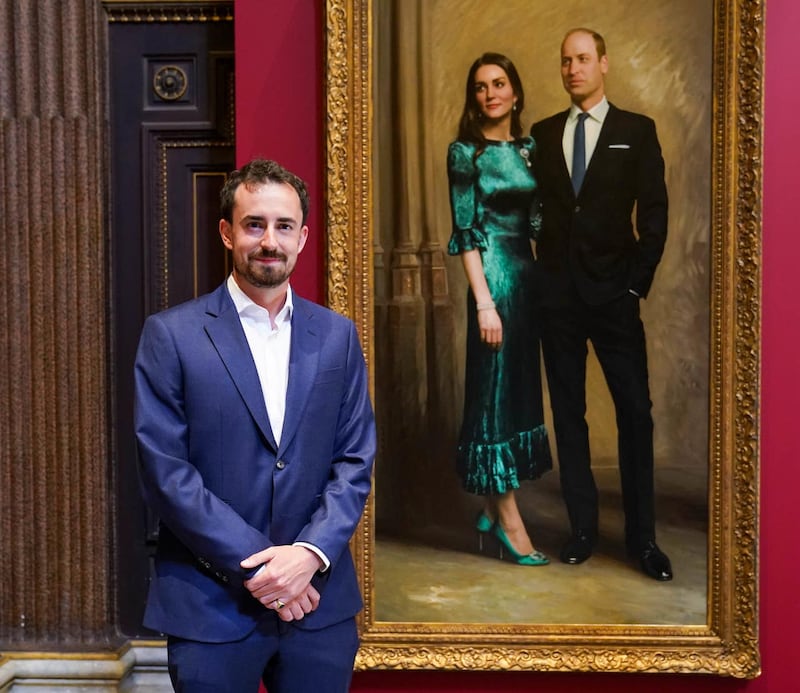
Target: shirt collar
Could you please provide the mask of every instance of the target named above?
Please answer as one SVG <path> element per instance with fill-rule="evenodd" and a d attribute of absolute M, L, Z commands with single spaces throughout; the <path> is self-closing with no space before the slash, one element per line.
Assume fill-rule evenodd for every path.
<path fill-rule="evenodd" d="M 602 124 L 610 108 L 609 103 L 606 96 L 603 96 L 600 102 L 590 109 L 589 109 L 588 113 L 592 119 Z M 573 103 L 570 108 L 568 118 L 571 122 L 577 120 L 579 114 L 582 112 L 580 108 Z"/>
<path fill-rule="evenodd" d="M 255 317 L 264 317 L 268 318 L 268 311 L 251 300 L 241 289 L 235 279 L 232 272 L 227 279 L 227 287 L 237 312 L 240 316 L 247 315 Z M 287 286 L 287 290 L 285 302 L 283 306 L 276 316 L 275 323 L 290 322 L 293 309 L 293 294 L 290 286 Z"/>

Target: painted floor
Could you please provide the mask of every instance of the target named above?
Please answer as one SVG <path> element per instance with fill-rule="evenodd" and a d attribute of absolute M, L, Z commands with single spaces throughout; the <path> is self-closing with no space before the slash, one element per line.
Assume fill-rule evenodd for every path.
<path fill-rule="evenodd" d="M 707 507 L 705 478 L 684 469 L 657 469 L 657 542 L 671 558 L 675 579 L 662 583 L 645 576 L 625 554 L 618 474 L 614 467 L 595 470 L 601 498 L 599 542 L 592 557 L 580 566 L 566 565 L 557 560 L 560 546 L 567 537 L 566 520 L 556 472 L 527 485 L 518 492 L 518 502 L 534 543 L 552 559 L 549 566 L 524 567 L 499 560 L 496 543 L 486 541 L 481 555 L 472 522 L 480 507 L 480 499 L 467 498 L 466 507 L 453 507 L 454 512 L 463 517 L 463 525 L 453 522 L 428 527 L 416 536 L 377 535 L 375 557 L 374 610 L 376 621 L 464 623 L 705 625 L 706 621 L 707 559 Z"/>

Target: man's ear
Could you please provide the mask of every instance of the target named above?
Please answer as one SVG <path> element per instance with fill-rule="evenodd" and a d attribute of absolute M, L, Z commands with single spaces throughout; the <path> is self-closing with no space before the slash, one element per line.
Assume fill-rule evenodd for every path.
<path fill-rule="evenodd" d="M 298 253 L 302 252 L 302 251 L 305 246 L 308 237 L 309 231 L 308 226 L 304 225 L 300 231 L 300 236 L 298 248 Z"/>
<path fill-rule="evenodd" d="M 233 246 L 232 239 L 232 229 L 231 224 L 224 219 L 220 219 L 219 226 L 219 231 L 222 241 L 224 245 L 227 249 L 232 250 Z"/>

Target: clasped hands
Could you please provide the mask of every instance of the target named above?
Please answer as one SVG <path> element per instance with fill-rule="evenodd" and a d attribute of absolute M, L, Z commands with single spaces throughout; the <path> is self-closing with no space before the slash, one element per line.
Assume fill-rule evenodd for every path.
<path fill-rule="evenodd" d="M 254 554 L 241 561 L 240 566 L 245 569 L 261 568 L 254 576 L 243 583 L 247 590 L 266 608 L 275 610 L 278 616 L 285 622 L 302 619 L 305 615 L 315 610 L 319 604 L 320 596 L 318 592 L 310 583 L 312 577 L 322 566 L 318 556 L 303 546 L 282 545 L 270 547 Z"/>

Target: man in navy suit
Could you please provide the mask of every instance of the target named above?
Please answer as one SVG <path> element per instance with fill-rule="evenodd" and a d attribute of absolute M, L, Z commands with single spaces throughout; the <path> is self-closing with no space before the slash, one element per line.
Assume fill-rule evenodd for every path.
<path fill-rule="evenodd" d="M 365 365 L 353 322 L 294 294 L 288 281 L 307 239 L 308 196 L 304 182 L 271 160 L 254 160 L 230 175 L 221 192 L 220 235 L 233 260 L 233 273 L 214 292 L 149 317 L 144 326 L 135 363 L 135 420 L 144 497 L 161 522 L 153 576 L 144 621 L 147 627 L 168 634 L 168 669 L 176 692 L 255 693 L 262 679 L 270 693 L 347 692 L 358 643 L 355 616 L 363 605 L 348 544 L 361 515 L 370 488 L 376 436 Z"/>
<path fill-rule="evenodd" d="M 557 441 L 561 485 L 571 525 L 571 535 L 559 554 L 564 563 L 580 564 L 591 556 L 598 534 L 598 492 L 591 469 L 585 393 L 587 342 L 591 340 L 608 385 L 616 410 L 626 546 L 646 575 L 658 580 L 672 579 L 671 563 L 655 542 L 653 434 L 645 337 L 638 305 L 648 294 L 667 236 L 667 199 L 663 161 L 654 122 L 647 117 L 618 109 L 607 101 L 603 85 L 609 63 L 603 38 L 592 30 L 581 28 L 568 31 L 561 46 L 561 76 L 572 103 L 570 109 L 536 123 L 531 133 L 536 141 L 536 168 L 544 223 L 535 248 L 544 271 L 542 290 L 543 349 Z"/>

